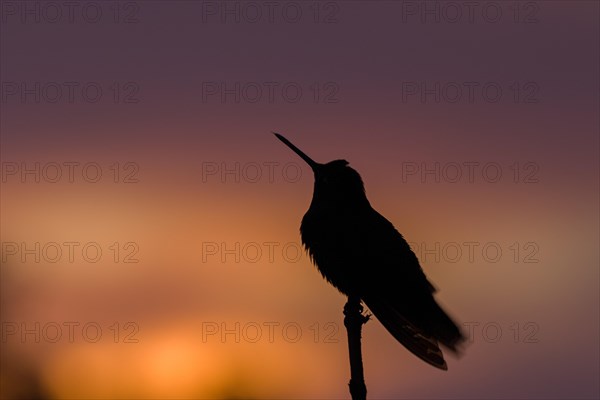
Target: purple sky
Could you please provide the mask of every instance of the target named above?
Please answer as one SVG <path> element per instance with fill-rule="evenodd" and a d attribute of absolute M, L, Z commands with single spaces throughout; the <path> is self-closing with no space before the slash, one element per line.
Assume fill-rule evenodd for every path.
<path fill-rule="evenodd" d="M 34 378 L 51 398 L 181 397 L 336 398 L 347 396 L 348 366 L 342 316 L 343 297 L 323 281 L 303 253 L 295 260 L 300 220 L 310 201 L 313 177 L 301 161 L 268 132 L 278 130 L 319 162 L 345 157 L 362 175 L 371 203 L 403 233 L 419 257 L 426 273 L 440 290 L 438 298 L 466 328 L 473 327 L 472 340 L 460 361 L 449 356 L 449 372 L 443 374 L 416 360 L 375 321 L 366 325 L 363 340 L 367 386 L 373 398 L 595 398 L 599 397 L 599 163 L 599 3 L 592 1 L 534 1 L 446 2 L 442 1 L 238 2 L 189 1 L 85 2 L 72 8 L 60 2 L 2 1 L 0 35 L 2 210 L 2 381 L 7 395 L 24 394 Z M 9 329 L 67 321 L 96 322 L 105 332 L 100 342 L 33 340 Z M 278 330 L 274 341 L 223 338 L 218 333 L 203 341 L 204 328 L 269 323 L 300 325 L 304 335 L 296 344 Z M 123 333 L 129 321 L 139 329 L 137 345 L 112 342 L 115 320 Z M 48 243 L 80 242 L 72 263 L 65 254 L 55 262 Z M 87 242 L 97 243 L 105 256 L 93 264 L 78 251 Z M 264 243 L 277 243 L 272 260 Z M 23 244 L 38 254 L 23 255 Z M 123 262 L 128 255 L 140 262 Z M 323 340 L 330 333 L 337 343 Z"/>

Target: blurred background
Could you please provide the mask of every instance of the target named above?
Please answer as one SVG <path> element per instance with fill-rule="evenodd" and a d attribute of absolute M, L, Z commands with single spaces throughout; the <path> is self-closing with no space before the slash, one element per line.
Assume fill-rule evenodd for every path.
<path fill-rule="evenodd" d="M 346 299 L 323 280 L 301 248 L 298 228 L 312 196 L 312 174 L 307 166 L 269 133 L 278 130 L 319 163 L 344 157 L 362 174 L 371 204 L 397 226 L 415 250 L 429 279 L 440 289 L 436 297 L 470 336 L 463 358 L 448 356 L 449 372 L 438 371 L 412 356 L 373 319 L 363 329 L 364 368 L 370 398 L 449 399 L 597 398 L 599 394 L 599 134 L 599 3 L 586 1 L 460 2 L 431 1 L 245 2 L 185 1 L 81 2 L 1 1 L 0 52 L 1 102 L 1 323 L 0 390 L 3 398 L 281 398 L 348 398 L 349 368 L 342 309 Z"/>

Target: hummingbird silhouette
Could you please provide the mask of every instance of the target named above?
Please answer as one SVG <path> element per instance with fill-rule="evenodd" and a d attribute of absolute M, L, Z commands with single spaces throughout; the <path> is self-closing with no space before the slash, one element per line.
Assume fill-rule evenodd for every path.
<path fill-rule="evenodd" d="M 426 362 L 440 369 L 447 370 L 447 366 L 438 343 L 457 354 L 460 343 L 465 339 L 460 329 L 437 303 L 433 296 L 436 289 L 427 279 L 416 256 L 404 238 L 386 218 L 373 209 L 367 198 L 362 180 L 357 171 L 351 168 L 346 160 L 335 160 L 325 164 L 315 162 L 283 136 L 273 132 L 277 138 L 289 147 L 313 169 L 315 179 L 313 196 L 308 210 L 302 220 L 300 230 L 302 242 L 312 261 L 326 280 L 346 296 L 360 298 L 389 332 L 412 353 Z"/>

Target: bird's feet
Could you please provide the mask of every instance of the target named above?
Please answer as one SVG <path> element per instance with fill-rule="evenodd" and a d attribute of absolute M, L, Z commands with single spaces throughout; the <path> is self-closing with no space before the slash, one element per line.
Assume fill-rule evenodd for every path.
<path fill-rule="evenodd" d="M 349 296 L 348 300 L 344 307 L 344 312 L 343 310 L 345 316 L 344 320 L 344 324 L 346 327 L 351 326 L 361 326 L 367 322 L 371 318 L 371 314 L 367 313 L 363 314 L 364 310 L 359 297 Z"/>

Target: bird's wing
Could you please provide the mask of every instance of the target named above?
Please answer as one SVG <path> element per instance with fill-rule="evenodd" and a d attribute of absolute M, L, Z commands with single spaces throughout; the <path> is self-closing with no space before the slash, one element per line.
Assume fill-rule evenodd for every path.
<path fill-rule="evenodd" d="M 420 265 L 417 257 L 404 238 L 389 221 L 375 210 L 371 209 L 362 217 L 361 232 L 355 233 L 364 251 L 365 261 L 371 271 L 369 275 L 374 277 L 378 289 L 384 288 L 394 293 L 395 297 L 404 296 L 413 301 L 418 297 L 424 296 L 429 297 L 435 290 L 434 286 L 428 281 Z"/>
<path fill-rule="evenodd" d="M 406 241 L 390 222 L 373 209 L 371 214 L 364 217 L 363 229 L 358 236 L 364 250 L 362 263 L 367 264 L 364 271 L 363 298 L 366 304 L 392 335 L 417 356 L 438 368 L 445 369 L 445 363 L 437 343 L 439 341 L 450 349 L 456 352 L 456 347 L 464 338 L 458 327 L 433 298 L 434 288 L 427 279 L 416 256 Z"/>

